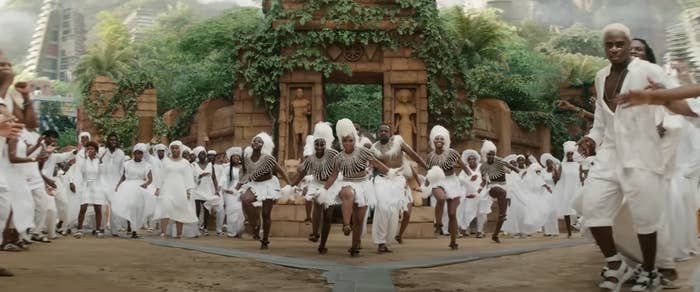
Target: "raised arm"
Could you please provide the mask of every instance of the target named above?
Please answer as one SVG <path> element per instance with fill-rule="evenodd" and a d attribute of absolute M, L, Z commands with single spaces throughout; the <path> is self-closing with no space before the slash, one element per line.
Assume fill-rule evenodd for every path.
<path fill-rule="evenodd" d="M 423 159 L 423 158 L 418 155 L 412 148 L 404 143 L 402 143 L 402 149 L 408 156 L 422 167 L 427 170 L 428 168 L 427 164 L 426 163 Z"/>

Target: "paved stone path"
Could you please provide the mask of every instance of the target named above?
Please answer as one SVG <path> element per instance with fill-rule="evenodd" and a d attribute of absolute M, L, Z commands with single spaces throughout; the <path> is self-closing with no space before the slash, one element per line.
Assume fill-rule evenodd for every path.
<path fill-rule="evenodd" d="M 236 249 L 212 247 L 186 242 L 144 237 L 139 240 L 160 246 L 184 249 L 225 256 L 251 259 L 261 262 L 284 266 L 293 268 L 321 270 L 328 283 L 333 284 L 333 292 L 364 291 L 396 291 L 391 275 L 392 270 L 435 267 L 498 257 L 509 256 L 558 248 L 571 247 L 588 243 L 585 239 L 580 239 L 554 243 L 546 243 L 535 246 L 510 248 L 501 250 L 472 253 L 458 253 L 448 256 L 425 259 L 394 261 L 357 266 L 341 264 L 325 261 L 310 260 L 243 251 Z"/>

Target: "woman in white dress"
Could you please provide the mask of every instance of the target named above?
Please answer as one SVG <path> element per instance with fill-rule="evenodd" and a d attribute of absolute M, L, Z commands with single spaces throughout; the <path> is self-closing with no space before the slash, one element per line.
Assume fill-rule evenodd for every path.
<path fill-rule="evenodd" d="M 245 149 L 244 153 L 241 178 L 236 189 L 242 192 L 241 199 L 243 203 L 243 208 L 247 218 L 253 227 L 253 237 L 258 240 L 260 227 L 259 220 L 261 214 L 258 205 L 262 204 L 262 222 L 263 236 L 261 240 L 261 249 L 267 249 L 269 245 L 269 235 L 271 227 L 271 213 L 274 203 L 280 197 L 280 186 L 279 181 L 274 174 L 282 175 L 287 183 L 291 182 L 286 172 L 277 162 L 272 153 L 274 146 L 272 139 L 268 134 L 263 132 L 255 136 L 252 141 L 251 146 Z"/>
<path fill-rule="evenodd" d="M 226 155 L 229 160 L 229 163 L 225 170 L 224 174 L 221 179 L 222 183 L 221 186 L 223 193 L 225 205 L 227 237 L 239 237 L 244 229 L 245 218 L 240 197 L 240 193 L 235 190 L 240 178 L 240 169 L 242 153 L 242 149 L 239 147 L 231 147 L 226 151 Z"/>
<path fill-rule="evenodd" d="M 456 167 L 459 166 L 470 178 L 472 174 L 467 166 L 463 162 L 459 153 L 450 147 L 450 140 L 449 131 L 441 126 L 437 125 L 432 128 L 430 134 L 430 143 L 432 150 L 428 155 L 426 160 L 429 168 L 434 169 L 438 174 L 439 179 L 426 180 L 425 190 L 436 199 L 435 216 L 435 229 L 438 234 L 442 228 L 442 218 L 446 202 L 447 203 L 448 223 L 449 227 L 450 239 L 449 247 L 455 251 L 458 247 L 456 240 L 458 230 L 457 209 L 465 192 L 456 173 Z"/>
<path fill-rule="evenodd" d="M 557 209 L 555 203 L 553 194 L 549 192 L 543 193 L 546 198 L 545 202 L 548 209 L 548 213 L 545 219 L 544 230 L 544 236 L 548 237 L 551 236 L 558 236 L 559 234 Z M 540 156 L 540 163 L 546 168 L 541 174 L 546 185 L 552 190 L 555 188 L 554 177 L 558 175 L 558 165 L 560 161 L 550 154 L 546 153 Z"/>
<path fill-rule="evenodd" d="M 194 163 L 192 163 L 193 173 L 196 186 L 192 193 L 192 195 L 196 205 L 196 214 L 199 219 L 202 211 L 204 212 L 202 220 L 202 224 L 200 224 L 200 230 L 206 237 L 208 234 L 208 226 L 209 216 L 213 208 L 213 206 L 208 202 L 215 202 L 218 198 L 218 181 L 213 163 L 209 161 L 205 147 L 199 146 L 192 151 L 198 160 Z"/>
<path fill-rule="evenodd" d="M 151 194 L 147 189 L 153 180 L 151 172 L 151 166 L 148 162 L 144 161 L 144 155 L 148 149 L 147 144 L 139 143 L 134 146 L 133 155 L 133 159 L 126 162 L 124 166 L 124 172 L 115 189 L 115 193 L 111 205 L 113 214 L 127 220 L 131 231 L 131 238 L 138 238 L 137 232 L 144 224 L 147 215 L 145 212 L 146 201 Z"/>
<path fill-rule="evenodd" d="M 575 161 L 574 155 L 577 150 L 576 142 L 568 141 L 564 143 L 564 150 L 566 157 L 562 163 L 555 179 L 556 185 L 553 193 L 555 198 L 557 209 L 557 213 L 559 217 L 564 217 L 567 230 L 567 235 L 570 239 L 572 231 L 571 217 L 577 215 L 576 211 L 573 208 L 573 200 L 576 195 L 582 188 L 582 181 L 581 166 L 579 162 Z"/>
<path fill-rule="evenodd" d="M 102 206 L 107 204 L 107 194 L 102 183 L 101 176 L 101 166 L 99 158 L 97 158 L 97 152 L 99 148 L 97 142 L 90 141 L 85 144 L 85 158 L 80 160 L 77 170 L 81 178 L 81 185 L 78 190 L 81 197 L 81 204 L 78 219 L 78 230 L 74 236 L 80 239 L 83 235 L 83 224 L 88 206 L 93 205 L 95 215 L 95 231 L 98 238 L 103 237 L 104 233 L 101 227 L 102 221 Z"/>
<path fill-rule="evenodd" d="M 526 191 L 527 189 L 524 182 L 523 177 L 525 174 L 525 169 L 520 167 L 518 160 L 518 155 L 512 154 L 505 157 L 504 161 L 514 168 L 518 169 L 518 172 L 511 172 L 506 174 L 506 180 L 508 188 L 507 196 L 508 200 L 507 220 L 503 226 L 503 231 L 517 237 L 524 238 L 528 231 L 524 223 L 527 210 L 527 199 L 529 195 Z"/>
<path fill-rule="evenodd" d="M 332 173 L 325 182 L 323 188 L 319 190 L 318 200 L 327 208 L 333 205 L 341 204 L 343 223 L 343 233 L 347 236 L 352 233 L 352 245 L 348 251 L 352 257 L 358 256 L 365 217 L 368 207 L 376 205 L 376 198 L 374 192 L 374 186 L 369 179 L 369 174 L 367 170 L 370 165 L 385 174 L 389 171 L 387 167 L 375 158 L 371 150 L 362 145 L 357 131 L 353 123 L 348 119 L 341 119 L 336 124 L 336 132 L 341 142 L 342 151 L 336 155 Z M 342 175 L 341 179 L 337 178 Z"/>
<path fill-rule="evenodd" d="M 181 141 L 173 141 L 170 145 L 170 157 L 163 160 L 162 179 L 156 191 L 156 204 L 154 220 L 161 219 L 161 237 L 164 237 L 170 220 L 176 221 L 176 238 L 181 238 L 183 233 L 183 224 L 188 223 L 197 223 L 197 218 L 196 213 L 191 196 L 191 192 L 195 186 L 192 174 L 192 169 L 188 160 L 181 157 L 181 149 L 184 147 Z"/>
<path fill-rule="evenodd" d="M 475 150 L 469 149 L 462 152 L 462 159 L 469 169 L 472 175 L 468 176 L 466 171 L 461 172 L 459 176 L 466 190 L 466 196 L 463 198 L 458 210 L 458 216 L 459 226 L 463 235 L 469 236 L 469 227 L 472 221 L 476 219 L 477 234 L 476 235 L 477 238 L 482 238 L 484 235 L 483 229 L 487 220 L 487 216 L 491 211 L 492 199 L 479 193 L 478 190 L 482 182 L 481 174 L 479 170 L 481 159 L 481 155 Z"/>

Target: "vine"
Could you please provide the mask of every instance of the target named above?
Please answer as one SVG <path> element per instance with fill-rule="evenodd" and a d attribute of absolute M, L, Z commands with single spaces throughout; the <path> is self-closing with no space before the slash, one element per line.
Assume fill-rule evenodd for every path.
<path fill-rule="evenodd" d="M 295 69 L 312 70 L 320 73 L 327 78 L 334 72 L 352 73 L 348 65 L 333 62 L 323 53 L 331 45 L 375 44 L 381 47 L 396 50 L 403 47 L 412 49 L 414 56 L 425 63 L 428 77 L 429 108 L 433 122 L 452 127 L 456 137 L 467 137 L 473 119 L 471 105 L 468 101 L 459 99 L 457 93 L 465 90 L 466 78 L 466 65 L 441 22 L 435 1 L 427 0 L 397 0 L 398 8 L 364 6 L 353 0 L 314 0 L 304 1 L 300 9 L 283 10 L 281 0 L 275 0 L 257 30 L 235 42 L 231 65 L 232 71 L 236 73 L 235 81 L 240 88 L 247 88 L 250 95 L 258 97 L 258 102 L 265 104 L 271 118 L 275 121 L 279 99 L 279 79 L 282 75 Z M 196 112 L 196 107 L 186 108 L 171 131 L 171 136 L 181 136 L 187 132 L 189 122 Z M 314 19 L 314 13 L 322 9 L 327 13 L 318 20 L 323 24 L 331 24 L 340 29 L 326 29 L 304 32 L 296 31 L 294 27 L 306 25 Z M 385 20 L 397 27 L 393 30 L 378 29 L 379 23 Z M 413 11 L 412 17 L 401 18 L 401 11 Z M 281 52 L 286 48 L 293 48 L 289 51 Z"/>
<path fill-rule="evenodd" d="M 110 99 L 104 91 L 96 91 L 94 98 L 91 94 L 91 90 L 92 84 L 85 84 L 82 89 L 82 94 L 87 97 L 83 100 L 83 105 L 90 121 L 93 123 L 101 137 L 105 138 L 111 133 L 118 135 L 121 149 L 129 149 L 134 142 L 137 136 L 139 127 L 139 122 L 136 112 L 137 97 L 142 94 L 144 90 L 153 87 L 152 82 L 142 80 L 149 80 L 151 79 L 141 74 L 134 74 L 129 76 L 125 76 L 116 82 L 117 85 Z M 114 114 L 120 111 L 122 112 L 122 117 L 114 117 Z"/>

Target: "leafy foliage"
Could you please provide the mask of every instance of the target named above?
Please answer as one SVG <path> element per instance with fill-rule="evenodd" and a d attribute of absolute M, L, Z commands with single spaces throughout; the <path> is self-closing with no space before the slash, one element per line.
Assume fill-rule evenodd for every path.
<path fill-rule="evenodd" d="M 339 120 L 343 118 L 348 118 L 359 125 L 364 129 L 372 133 L 376 132 L 377 127 L 382 123 L 382 91 L 381 86 L 377 85 L 336 84 L 326 84 L 324 87 L 324 95 L 326 96 L 327 106 L 326 108 L 328 115 L 327 121 L 334 124 Z"/>
<path fill-rule="evenodd" d="M 561 31 L 561 33 L 554 35 L 546 44 L 542 49 L 548 52 L 581 53 L 579 54 L 601 57 L 605 56 L 602 45 L 602 36 L 600 32 L 592 30 L 581 24 L 575 24 L 570 27 Z"/>

